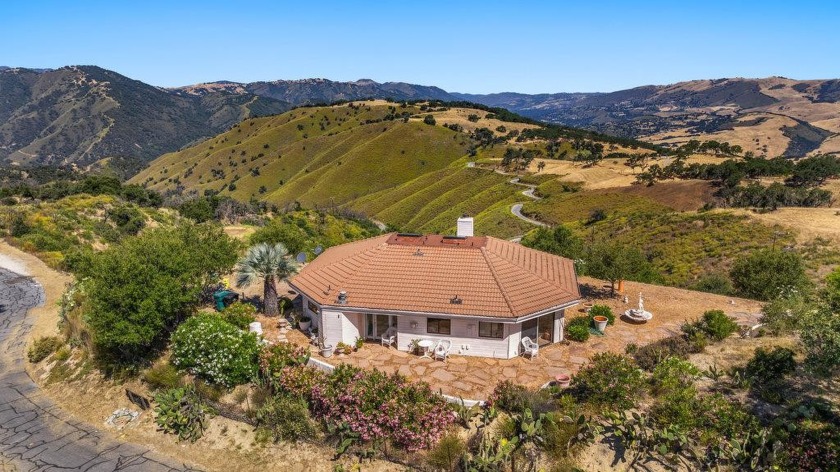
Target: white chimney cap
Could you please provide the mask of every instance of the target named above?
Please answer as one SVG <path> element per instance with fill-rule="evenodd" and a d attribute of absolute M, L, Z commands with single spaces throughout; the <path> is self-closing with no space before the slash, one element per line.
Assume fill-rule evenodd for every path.
<path fill-rule="evenodd" d="M 459 237 L 470 237 L 474 236 L 474 218 L 465 215 L 457 219 L 457 231 L 456 235 Z"/>

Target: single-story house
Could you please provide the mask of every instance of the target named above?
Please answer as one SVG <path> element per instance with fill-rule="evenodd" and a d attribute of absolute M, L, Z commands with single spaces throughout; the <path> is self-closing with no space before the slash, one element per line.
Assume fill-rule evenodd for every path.
<path fill-rule="evenodd" d="M 580 302 L 580 294 L 573 261 L 507 241 L 487 236 L 473 236 L 472 217 L 458 220 L 458 236 L 450 236 L 391 233 L 330 248 L 302 269 L 289 283 L 303 298 L 303 313 L 311 318 L 325 344 L 354 343 L 357 338 L 378 339 L 386 332 L 396 335 L 396 348 L 407 351 L 413 340 L 450 340 L 450 353 L 497 358 L 511 358 L 520 354 L 522 338 L 527 336 L 541 345 L 563 341 L 564 311 Z"/>

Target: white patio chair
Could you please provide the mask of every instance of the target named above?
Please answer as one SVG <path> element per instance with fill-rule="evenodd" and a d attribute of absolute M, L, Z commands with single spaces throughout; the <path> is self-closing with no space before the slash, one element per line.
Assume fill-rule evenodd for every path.
<path fill-rule="evenodd" d="M 523 354 L 527 355 L 532 359 L 538 355 L 539 345 L 535 342 L 530 339 L 530 337 L 525 337 L 521 340 L 523 348 Z"/>
<path fill-rule="evenodd" d="M 387 347 L 394 345 L 396 341 L 396 330 L 394 327 L 390 327 L 381 335 L 381 342 L 382 346 Z"/>
<path fill-rule="evenodd" d="M 445 361 L 448 357 L 451 346 L 451 341 L 447 340 L 440 340 L 437 344 L 434 350 L 434 359 L 437 360 L 439 359 Z"/>

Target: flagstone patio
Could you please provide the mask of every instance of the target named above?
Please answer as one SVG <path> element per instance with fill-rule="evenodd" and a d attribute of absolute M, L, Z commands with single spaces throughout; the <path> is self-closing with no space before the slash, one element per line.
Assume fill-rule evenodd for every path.
<path fill-rule="evenodd" d="M 446 394 L 476 400 L 486 399 L 498 382 L 507 379 L 528 386 L 535 387 L 545 384 L 559 374 L 573 374 L 596 353 L 608 351 L 623 353 L 628 344 L 644 345 L 680 332 L 680 324 L 698 318 L 706 310 L 719 309 L 736 318 L 740 324 L 755 325 L 758 321 L 761 305 L 755 301 L 658 286 L 629 282 L 624 285 L 630 301 L 626 305 L 620 297 L 612 297 L 606 292 L 602 281 L 582 277 L 580 281 L 586 301 L 609 305 L 617 315 L 636 305 L 639 291 L 644 294 L 645 308 L 653 313 L 653 319 L 645 324 L 634 324 L 618 317 L 614 325 L 608 327 L 604 336 L 591 336 L 586 343 L 566 342 L 541 347 L 536 358 L 497 359 L 452 355 L 447 362 L 433 360 L 382 346 L 378 343 L 368 342 L 360 350 L 348 355 L 335 355 L 326 359 L 311 348 L 313 357 L 331 364 L 345 363 L 365 368 L 374 368 L 390 373 L 397 372 L 411 378 L 426 381 L 436 390 Z M 296 329 L 284 334 L 289 341 L 300 345 L 309 346 L 308 338 Z M 585 316 L 584 311 L 575 309 L 566 317 Z"/>

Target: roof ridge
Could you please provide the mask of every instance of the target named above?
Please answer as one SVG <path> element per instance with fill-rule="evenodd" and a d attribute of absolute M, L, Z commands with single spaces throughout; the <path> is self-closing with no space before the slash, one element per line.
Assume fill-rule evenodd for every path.
<path fill-rule="evenodd" d="M 514 309 L 510 299 L 504 288 L 500 282 L 498 275 L 493 264 L 488 257 L 487 250 L 486 246 L 480 248 L 481 253 L 487 265 L 491 272 L 492 277 L 496 284 L 507 306 L 510 311 L 511 315 L 516 316 L 516 312 Z"/>
<path fill-rule="evenodd" d="M 518 263 L 501 255 L 494 251 L 488 251 L 490 252 L 505 262 L 521 269 L 538 278 L 539 279 L 552 285 L 556 285 L 557 282 L 544 277 L 537 271 L 532 271 Z M 541 252 L 553 258 L 562 264 L 563 260 L 570 260 L 570 259 L 554 254 L 543 251 L 540 251 L 508 241 L 495 238 L 491 238 L 496 241 L 506 243 L 511 248 L 524 250 L 526 252 Z M 568 292 L 569 294 L 574 295 L 573 293 Z"/>

